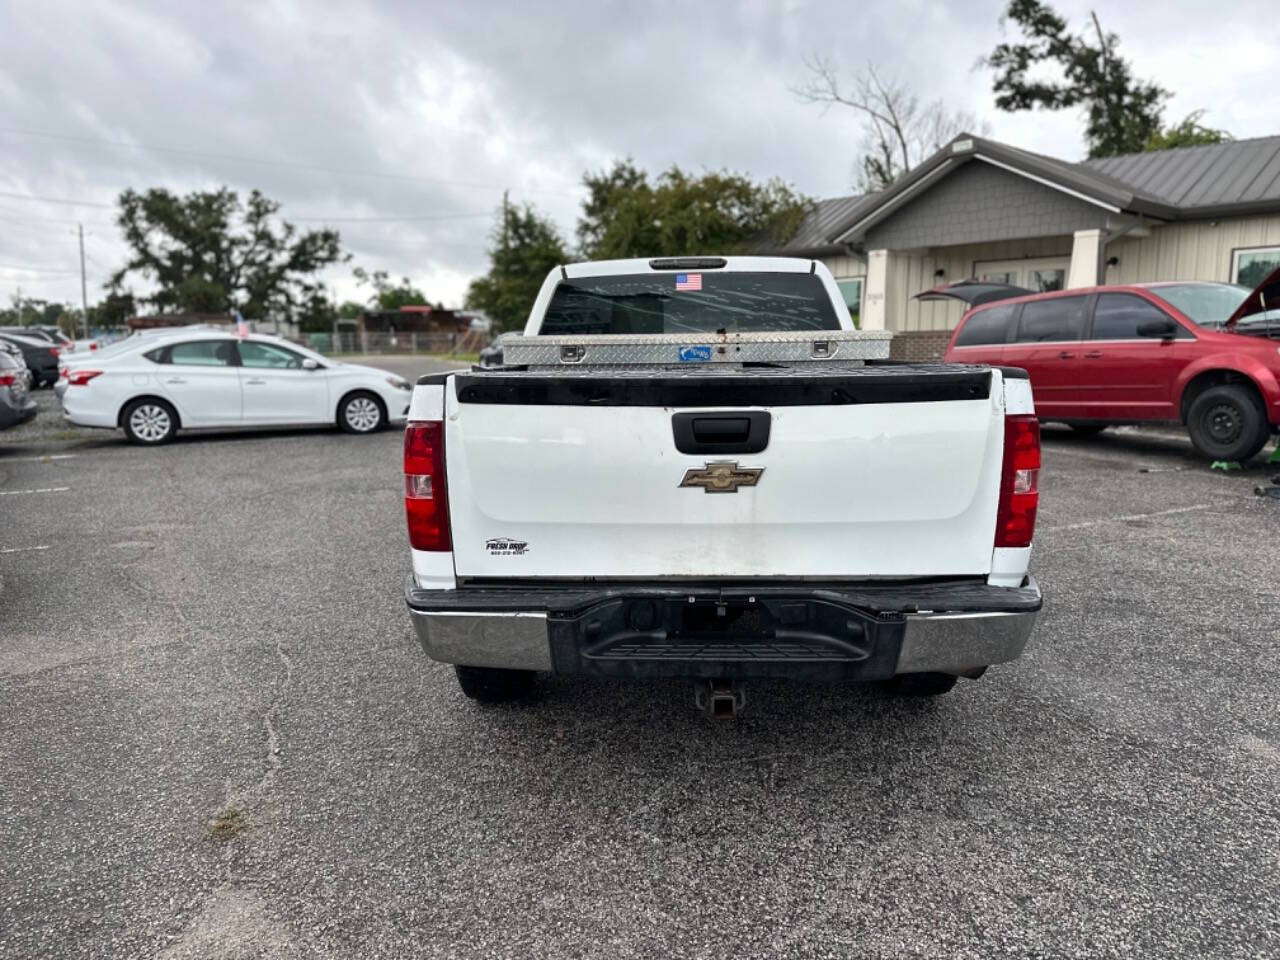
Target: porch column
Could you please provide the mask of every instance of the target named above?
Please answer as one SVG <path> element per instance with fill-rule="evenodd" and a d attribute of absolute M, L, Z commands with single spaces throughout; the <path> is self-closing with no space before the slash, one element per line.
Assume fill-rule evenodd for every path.
<path fill-rule="evenodd" d="M 887 310 L 886 296 L 887 282 L 888 251 L 882 249 L 867 251 L 867 267 L 864 306 L 860 322 L 861 330 L 886 330 Z"/>
<path fill-rule="evenodd" d="M 1102 256 L 1105 247 L 1106 231 L 1099 229 L 1080 230 L 1074 233 L 1073 247 L 1066 285 L 1068 289 L 1096 286 L 1103 281 Z"/>

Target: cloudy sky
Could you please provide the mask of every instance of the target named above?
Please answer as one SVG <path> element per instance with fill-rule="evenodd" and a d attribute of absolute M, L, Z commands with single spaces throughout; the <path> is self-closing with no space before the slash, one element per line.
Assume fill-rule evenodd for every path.
<path fill-rule="evenodd" d="M 433 298 L 458 304 L 469 278 L 486 270 L 486 240 L 505 187 L 514 201 L 535 203 L 572 236 L 583 172 L 628 155 L 653 172 L 675 163 L 694 169 L 730 168 L 760 178 L 780 176 L 811 197 L 849 194 L 860 136 L 854 116 L 799 102 L 790 90 L 805 80 L 805 55 L 820 54 L 853 71 L 871 60 L 884 75 L 911 82 L 921 95 L 976 114 L 999 140 L 1068 159 L 1082 155 L 1078 113 L 1002 115 L 991 107 L 990 76 L 973 64 L 1001 38 L 1001 0 L 690 3 L 527 2 L 229 3 L 0 1 L 0 300 L 16 293 L 79 303 L 76 222 L 85 226 L 90 302 L 124 254 L 110 207 L 122 188 L 258 188 L 284 204 L 282 214 L 302 225 L 333 224 L 358 265 L 409 276 Z M 1273 0 L 1240 0 L 1234 4 L 1164 0 L 1155 19 L 1144 4 L 1106 5 L 1101 16 L 1141 75 L 1175 91 L 1168 117 L 1207 108 L 1206 121 L 1244 138 L 1280 133 L 1275 47 L 1262 25 L 1274 20 Z M 327 278 L 342 298 L 357 294 L 347 265 Z M 1056 6 L 1082 26 L 1090 5 L 1072 0 Z"/>

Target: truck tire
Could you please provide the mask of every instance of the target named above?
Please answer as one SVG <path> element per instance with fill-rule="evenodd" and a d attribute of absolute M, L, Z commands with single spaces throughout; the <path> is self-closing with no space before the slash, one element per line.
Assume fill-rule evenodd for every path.
<path fill-rule="evenodd" d="M 891 694 L 916 697 L 927 696 L 938 696 L 946 693 L 954 687 L 958 679 L 956 675 L 934 672 L 899 674 L 885 682 L 885 687 Z"/>
<path fill-rule="evenodd" d="M 455 671 L 461 691 L 469 698 L 484 703 L 501 703 L 526 698 L 532 691 L 535 673 L 531 671 L 467 666 L 457 665 Z"/>
<path fill-rule="evenodd" d="M 1235 384 L 1225 384 L 1208 388 L 1193 401 L 1188 411 L 1187 426 L 1192 444 L 1201 455 L 1215 461 L 1247 461 L 1259 452 L 1266 444 L 1269 437 L 1269 428 L 1266 417 L 1256 398 L 1249 389 Z"/>
<path fill-rule="evenodd" d="M 1068 425 L 1073 433 L 1082 436 L 1095 436 L 1107 429 L 1108 424 L 1069 423 Z"/>

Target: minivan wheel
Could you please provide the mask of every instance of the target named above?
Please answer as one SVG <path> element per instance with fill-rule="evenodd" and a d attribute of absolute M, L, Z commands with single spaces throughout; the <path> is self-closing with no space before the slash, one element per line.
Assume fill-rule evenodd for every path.
<path fill-rule="evenodd" d="M 1192 444 L 1200 454 L 1212 460 L 1244 462 L 1256 455 L 1265 445 L 1269 437 L 1269 428 L 1264 414 L 1252 392 L 1246 388 L 1235 384 L 1224 384 L 1207 389 L 1193 401 L 1188 411 L 1187 426 Z"/>
<path fill-rule="evenodd" d="M 157 445 L 169 442 L 176 434 L 178 419 L 176 412 L 169 404 L 161 400 L 152 398 L 144 398 L 131 402 L 125 409 L 121 417 L 121 422 L 126 438 L 132 443 L 140 445 Z"/>

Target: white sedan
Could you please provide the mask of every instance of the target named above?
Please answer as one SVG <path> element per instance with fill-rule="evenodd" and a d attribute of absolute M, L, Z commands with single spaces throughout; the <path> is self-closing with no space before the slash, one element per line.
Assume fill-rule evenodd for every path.
<path fill-rule="evenodd" d="M 170 334 L 132 338 L 92 354 L 67 358 L 57 390 L 67 420 L 79 426 L 117 428 L 133 443 L 152 445 L 170 441 L 179 429 L 240 428 L 333 424 L 350 433 L 369 433 L 406 418 L 411 385 L 402 378 L 384 370 L 332 360 L 280 338 L 257 334 L 242 336 L 207 330 L 178 330 Z"/>

